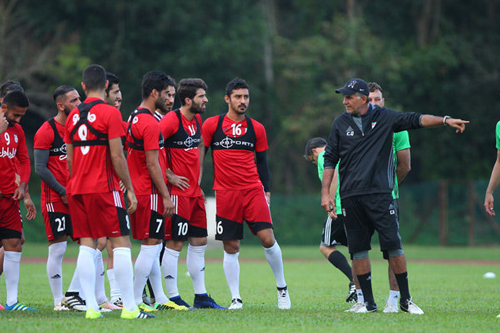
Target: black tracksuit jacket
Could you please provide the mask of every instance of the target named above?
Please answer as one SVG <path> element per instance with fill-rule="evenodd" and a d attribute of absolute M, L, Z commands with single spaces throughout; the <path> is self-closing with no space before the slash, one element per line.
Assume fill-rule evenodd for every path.
<path fill-rule="evenodd" d="M 368 112 L 362 116 L 362 132 L 354 120 L 354 116 L 349 113 L 345 112 L 334 120 L 330 133 L 324 157 L 324 169 L 335 168 L 340 159 L 339 172 L 340 195 L 342 199 L 354 196 L 383 193 L 391 193 L 394 186 L 395 176 L 395 169 L 393 155 L 393 133 L 411 129 L 417 129 L 422 127 L 420 120 L 422 114 L 412 113 L 401 113 L 397 111 L 370 105 Z"/>

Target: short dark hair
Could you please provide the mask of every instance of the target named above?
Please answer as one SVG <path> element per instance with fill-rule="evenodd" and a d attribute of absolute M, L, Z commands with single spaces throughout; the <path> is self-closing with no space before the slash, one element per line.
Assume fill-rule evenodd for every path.
<path fill-rule="evenodd" d="M 369 91 L 372 92 L 379 90 L 381 92 L 383 92 L 383 90 L 381 86 L 378 83 L 374 82 L 370 82 L 368 83 Z"/>
<path fill-rule="evenodd" d="M 175 81 L 169 76 L 162 72 L 156 71 L 150 71 L 143 76 L 142 85 L 142 98 L 144 99 L 148 98 L 152 91 L 155 89 L 159 92 L 165 89 L 169 86 L 175 86 Z"/>
<path fill-rule="evenodd" d="M 24 92 L 17 90 L 16 90 L 9 92 L 4 98 L 2 104 L 4 104 L 8 106 L 9 107 L 17 106 L 22 108 L 26 108 L 30 105 L 28 97 L 24 94 Z"/>
<path fill-rule="evenodd" d="M 61 85 L 63 86 L 60 86 L 54 91 L 53 98 L 56 103 L 57 101 L 57 99 L 61 96 L 63 96 L 67 94 L 68 92 L 76 90 L 74 87 L 66 85 Z"/>
<path fill-rule="evenodd" d="M 93 64 L 86 67 L 83 72 L 82 76 L 82 80 L 85 85 L 87 90 L 92 91 L 104 90 L 106 81 L 106 72 L 104 68 L 100 65 L 96 64 Z"/>
<path fill-rule="evenodd" d="M 2 98 L 6 96 L 9 92 L 15 91 L 19 91 L 24 92 L 24 90 L 19 82 L 11 80 L 10 80 L 6 82 L 1 86 L 0 87 L 0 98 Z"/>
<path fill-rule="evenodd" d="M 110 72 L 106 72 L 106 79 L 108 82 L 108 86 L 105 91 L 108 96 L 109 94 L 109 92 L 111 88 L 114 84 L 119 84 L 120 81 L 119 80 L 118 76 Z"/>
<path fill-rule="evenodd" d="M 321 137 L 316 137 L 311 139 L 307 142 L 307 143 L 305 147 L 305 152 L 304 157 L 307 161 L 310 155 L 311 157 L 313 154 L 312 149 L 324 147 L 327 145 L 327 141 L 323 138 Z"/>
<path fill-rule="evenodd" d="M 187 78 L 181 80 L 178 85 L 177 91 L 177 95 L 180 101 L 181 105 L 185 105 L 185 98 L 193 99 L 196 95 L 197 89 L 203 89 L 207 91 L 208 87 L 202 79 L 198 78 Z"/>
<path fill-rule="evenodd" d="M 239 89 L 249 89 L 249 87 L 245 80 L 242 79 L 237 77 L 237 78 L 234 79 L 227 84 L 225 92 L 225 95 L 230 96 L 233 91 Z"/>

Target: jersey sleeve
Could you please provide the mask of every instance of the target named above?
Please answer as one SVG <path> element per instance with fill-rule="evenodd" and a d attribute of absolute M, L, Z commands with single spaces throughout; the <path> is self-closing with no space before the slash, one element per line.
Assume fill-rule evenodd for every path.
<path fill-rule="evenodd" d="M 138 133 L 137 137 L 140 138 L 144 141 L 144 151 L 155 150 L 159 150 L 159 146 L 160 128 L 156 120 L 148 115 L 139 115 L 139 121 L 133 126 L 134 134 Z"/>
<path fill-rule="evenodd" d="M 172 112 L 169 112 L 164 116 L 160 122 L 160 126 L 161 130 L 165 140 L 176 133 L 179 127 L 179 121 L 176 112 L 170 111 Z"/>
<path fill-rule="evenodd" d="M 16 155 L 19 165 L 18 169 L 21 182 L 28 183 L 30 177 L 31 169 L 30 161 L 27 149 L 25 135 L 20 125 L 18 134 L 19 136 L 19 141 L 18 150 Z"/>
<path fill-rule="evenodd" d="M 404 131 L 400 132 L 394 133 L 394 148 L 396 152 L 402 150 L 411 148 L 408 131 Z"/>
<path fill-rule="evenodd" d="M 209 147 L 216 129 L 218 118 L 219 117 L 211 117 L 206 120 L 203 124 L 202 129 L 202 134 L 204 142 L 205 147 Z"/>
<path fill-rule="evenodd" d="M 54 139 L 54 133 L 48 122 L 44 122 L 37 132 L 36 133 L 34 139 L 34 149 L 49 150 L 51 149 Z"/>
<path fill-rule="evenodd" d="M 123 127 L 123 122 L 121 114 L 119 110 L 115 108 L 110 106 L 108 112 L 109 110 L 108 127 L 108 139 L 112 139 L 125 136 L 125 131 Z"/>
<path fill-rule="evenodd" d="M 267 141 L 267 137 L 266 132 L 264 126 L 260 123 L 252 119 L 253 124 L 256 136 L 256 145 L 255 150 L 256 152 L 260 152 L 265 151 L 269 149 Z"/>

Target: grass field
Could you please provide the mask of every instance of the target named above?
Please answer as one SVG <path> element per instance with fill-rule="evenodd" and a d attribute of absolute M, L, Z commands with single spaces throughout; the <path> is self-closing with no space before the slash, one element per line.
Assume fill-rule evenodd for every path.
<path fill-rule="evenodd" d="M 292 309 L 288 311 L 278 310 L 274 277 L 264 258 L 263 250 L 258 247 L 243 246 L 241 254 L 241 293 L 244 303 L 244 309 L 240 311 L 208 310 L 157 313 L 157 318 L 149 321 L 125 321 L 119 319 L 119 313 L 106 313 L 102 320 L 88 321 L 81 312 L 52 312 L 53 304 L 43 260 L 38 261 L 28 258 L 42 258 L 46 256 L 47 249 L 45 244 L 26 244 L 23 256 L 19 295 L 21 301 L 38 308 L 38 312 L 0 312 L 0 332 L 138 332 L 142 331 L 159 332 L 383 332 L 500 332 L 500 318 L 495 318 L 500 312 L 498 279 L 483 279 L 484 272 L 494 272 L 500 276 L 499 248 L 468 248 L 406 247 L 410 277 L 410 287 L 414 300 L 426 313 L 422 316 L 413 316 L 405 313 L 385 314 L 381 312 L 388 294 L 387 263 L 380 259 L 379 251 L 372 251 L 372 271 L 374 295 L 380 309 L 378 313 L 368 314 L 357 314 L 343 313 L 351 306 L 344 302 L 347 291 L 347 280 L 322 257 L 316 247 L 282 247 L 285 263 L 285 273 L 292 301 Z M 229 305 L 230 295 L 225 279 L 222 266 L 222 254 L 220 248 L 207 251 L 206 279 L 208 292 L 221 304 Z M 192 287 L 185 264 L 182 260 L 179 267 L 179 289 L 183 298 L 192 303 Z M 64 264 L 64 285 L 66 289 L 75 266 L 73 261 Z M 5 284 L 3 278 L 0 283 L 0 303 L 5 303 Z M 68 257 L 75 256 L 77 251 L 76 245 L 68 247 Z"/>

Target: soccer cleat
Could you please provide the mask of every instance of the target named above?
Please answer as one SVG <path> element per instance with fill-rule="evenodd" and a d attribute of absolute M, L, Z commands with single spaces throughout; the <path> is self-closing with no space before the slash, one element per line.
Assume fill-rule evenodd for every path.
<path fill-rule="evenodd" d="M 120 310 L 121 308 L 109 302 L 105 302 L 99 305 L 101 311 L 105 312 L 109 312 L 113 310 Z M 105 310 L 109 310 L 110 311 L 105 311 Z"/>
<path fill-rule="evenodd" d="M 230 310 L 241 309 L 243 308 L 242 300 L 239 298 L 233 298 L 231 304 L 228 309 Z"/>
<path fill-rule="evenodd" d="M 75 293 L 71 292 L 71 293 L 68 292 L 63 298 L 61 302 L 61 304 L 73 310 L 82 312 L 87 311 L 87 307 L 85 301 L 81 298 L 77 292 Z"/>
<path fill-rule="evenodd" d="M 291 302 L 287 288 L 288 287 L 283 287 L 285 288 L 278 288 L 277 292 L 278 302 L 278 308 L 281 309 L 290 309 L 291 307 Z"/>
<path fill-rule="evenodd" d="M 360 308 L 364 306 L 364 303 L 360 302 L 355 303 L 350 309 L 343 311 L 346 312 L 355 312 Z"/>
<path fill-rule="evenodd" d="M 30 308 L 19 302 L 16 302 L 16 303 L 11 306 L 10 306 L 6 304 L 5 306 L 5 310 L 8 311 L 38 311 L 38 309 Z"/>
<path fill-rule="evenodd" d="M 402 311 L 407 312 L 411 314 L 415 314 L 420 315 L 424 314 L 423 310 L 422 310 L 414 303 L 413 302 L 411 298 L 407 300 L 405 301 L 407 302 L 402 302 L 400 303 L 400 307 Z"/>
<path fill-rule="evenodd" d="M 376 304 L 370 304 L 366 302 L 361 304 L 363 305 L 357 309 L 354 313 L 366 313 L 377 312 L 378 309 L 377 308 Z"/>
<path fill-rule="evenodd" d="M 140 308 L 136 308 L 136 310 L 134 311 L 130 311 L 125 308 L 122 309 L 121 318 L 124 319 L 148 319 L 155 318 L 155 315 L 141 311 Z"/>
<path fill-rule="evenodd" d="M 53 310 L 56 311 L 69 311 L 69 308 L 64 305 L 61 302 L 59 303 L 55 306 Z"/>
<path fill-rule="evenodd" d="M 0 304 L 0 310 L 5 310 L 4 306 Z"/>
<path fill-rule="evenodd" d="M 169 301 L 163 304 L 161 303 L 155 303 L 154 307 L 155 309 L 160 311 L 165 310 L 189 310 L 186 306 L 180 305 L 177 304 L 172 301 Z"/>
<path fill-rule="evenodd" d="M 123 303 L 121 298 L 119 297 L 115 298 L 112 298 L 110 302 L 112 304 L 115 306 L 120 308 L 120 310 L 123 306 Z"/>
<path fill-rule="evenodd" d="M 207 294 L 195 294 L 194 302 L 193 303 L 193 307 L 199 309 L 203 308 L 222 309 L 227 309 L 226 307 L 220 306 Z"/>
<path fill-rule="evenodd" d="M 386 306 L 384 308 L 383 313 L 398 313 L 399 311 L 399 309 L 397 305 L 389 303 L 389 300 L 386 304 Z"/>
<path fill-rule="evenodd" d="M 141 304 L 138 304 L 139 309 L 142 311 L 149 313 L 149 312 L 153 312 L 158 311 L 158 310 L 144 303 L 139 303 Z"/>
<path fill-rule="evenodd" d="M 176 297 L 171 297 L 170 300 L 171 301 L 180 306 L 184 306 L 188 308 L 189 309 L 193 308 L 187 303 L 179 296 L 174 296 Z"/>
<path fill-rule="evenodd" d="M 355 282 L 350 282 L 349 287 L 349 293 L 347 298 L 346 299 L 346 303 L 356 303 L 357 301 L 357 296 L 356 287 L 354 283 Z"/>
<path fill-rule="evenodd" d="M 97 319 L 103 317 L 101 311 L 96 311 L 90 308 L 88 308 L 86 312 L 85 318 L 88 319 Z"/>

